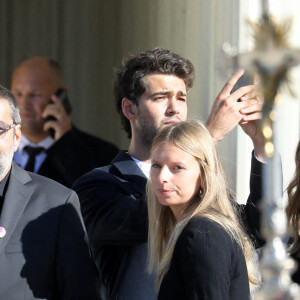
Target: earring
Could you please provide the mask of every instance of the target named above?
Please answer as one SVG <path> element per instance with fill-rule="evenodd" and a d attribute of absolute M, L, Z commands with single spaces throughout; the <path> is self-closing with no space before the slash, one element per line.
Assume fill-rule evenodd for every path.
<path fill-rule="evenodd" d="M 199 191 L 200 197 L 203 193 L 203 189 L 201 187 Z"/>

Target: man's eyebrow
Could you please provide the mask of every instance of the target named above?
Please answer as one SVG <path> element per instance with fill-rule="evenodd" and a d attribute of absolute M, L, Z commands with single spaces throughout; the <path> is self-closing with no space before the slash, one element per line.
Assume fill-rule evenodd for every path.
<path fill-rule="evenodd" d="M 151 94 L 152 98 L 153 96 L 162 95 L 166 95 L 171 93 L 171 91 L 160 91 L 162 92 L 158 92 Z"/>
<path fill-rule="evenodd" d="M 187 94 L 181 91 L 179 91 L 178 94 L 182 96 L 187 96 Z"/>
<path fill-rule="evenodd" d="M 18 88 L 12 88 L 11 90 L 15 92 L 20 92 L 21 91 L 22 93 L 22 89 Z M 42 91 L 38 89 L 30 91 L 30 93 L 39 93 Z"/>
<path fill-rule="evenodd" d="M 170 94 L 173 92 L 171 91 L 160 91 L 162 92 L 157 92 L 150 95 L 152 97 L 154 97 L 160 95 L 165 95 Z M 177 95 L 179 94 L 181 96 L 187 96 L 187 94 L 181 91 L 180 90 L 177 94 Z"/>

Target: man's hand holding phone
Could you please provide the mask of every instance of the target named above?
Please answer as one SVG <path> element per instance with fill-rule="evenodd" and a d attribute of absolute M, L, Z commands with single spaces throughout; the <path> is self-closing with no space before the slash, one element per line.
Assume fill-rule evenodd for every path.
<path fill-rule="evenodd" d="M 72 123 L 70 118 L 62 102 L 58 96 L 54 95 L 52 95 L 51 100 L 44 110 L 42 116 L 48 121 L 45 121 L 44 128 L 45 131 L 50 131 L 52 128 L 52 133 L 54 130 L 54 135 L 53 137 L 55 141 L 59 140 L 62 136 L 70 130 L 72 129 Z"/>

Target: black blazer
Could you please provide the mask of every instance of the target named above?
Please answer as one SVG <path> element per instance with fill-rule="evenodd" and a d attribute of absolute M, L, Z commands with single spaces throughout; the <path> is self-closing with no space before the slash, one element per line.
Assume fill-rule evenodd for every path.
<path fill-rule="evenodd" d="M 86 225 L 91 247 L 99 270 L 110 299 L 143 300 L 151 300 L 156 299 L 155 286 L 155 274 L 148 275 L 146 270 L 147 258 L 147 244 L 148 222 L 147 208 L 145 197 L 146 178 L 138 166 L 125 151 L 120 151 L 111 164 L 105 167 L 95 169 L 77 180 L 73 188 L 78 194 L 81 204 L 82 214 Z M 247 204 L 239 207 L 245 219 L 245 223 L 249 225 L 249 230 L 255 237 L 259 238 L 259 215 L 256 205 L 261 198 L 261 172 L 262 164 L 253 157 L 250 182 L 250 193 Z"/>
<path fill-rule="evenodd" d="M 28 173 L 13 163 L 0 219 L 0 226 L 6 228 L 6 235 L 0 239 L 0 298 L 10 300 L 24 299 L 28 300 L 35 299 L 80 299 L 84 300 L 91 299 L 99 299 L 97 288 L 98 275 L 87 246 L 85 230 L 80 212 L 78 197 L 74 192 L 53 181 L 33 173 Z"/>
<path fill-rule="evenodd" d="M 250 296 L 247 269 L 244 256 L 240 247 L 227 233 L 218 223 L 206 218 L 196 218 L 191 220 L 183 230 L 176 243 L 169 270 L 165 276 L 160 287 L 158 299 L 161 300 L 218 300 L 247 300 Z"/>
<path fill-rule="evenodd" d="M 56 142 L 46 151 L 47 156 L 38 173 L 39 174 L 52 179 L 70 188 L 78 177 L 97 167 L 104 166 L 110 162 L 114 158 L 118 151 L 118 148 L 112 144 L 108 142 L 81 131 L 74 127 Z"/>
<path fill-rule="evenodd" d="M 146 270 L 147 256 L 147 241 L 148 219 L 145 197 L 146 178 L 138 166 L 125 151 L 120 151 L 111 164 L 105 167 L 95 169 L 77 180 L 73 188 L 78 193 L 81 204 L 82 212 L 89 236 L 90 245 L 103 281 L 104 286 L 109 299 L 127 300 L 157 300 L 155 289 L 155 274 L 149 275 Z"/>

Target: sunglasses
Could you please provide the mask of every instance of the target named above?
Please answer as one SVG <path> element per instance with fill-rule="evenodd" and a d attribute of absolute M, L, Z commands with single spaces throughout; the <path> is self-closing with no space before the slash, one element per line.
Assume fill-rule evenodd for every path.
<path fill-rule="evenodd" d="M 0 136 L 4 134 L 12 128 L 13 128 L 18 124 L 14 124 L 14 123 L 10 125 L 5 124 L 4 122 L 0 121 Z"/>

